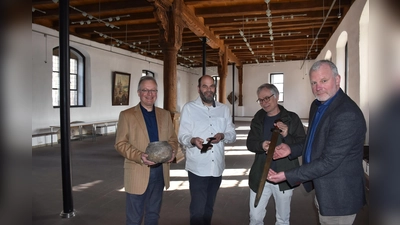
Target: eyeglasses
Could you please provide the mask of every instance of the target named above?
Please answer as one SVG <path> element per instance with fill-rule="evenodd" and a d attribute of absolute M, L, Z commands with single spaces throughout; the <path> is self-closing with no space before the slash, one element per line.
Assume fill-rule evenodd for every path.
<path fill-rule="evenodd" d="M 155 94 L 159 91 L 157 90 L 151 90 L 143 89 L 142 88 L 141 92 L 148 94 L 146 93 Z"/>
<path fill-rule="evenodd" d="M 261 104 L 262 103 L 267 102 L 275 95 L 273 94 L 270 96 L 268 96 L 262 99 L 257 99 L 256 102 Z"/>

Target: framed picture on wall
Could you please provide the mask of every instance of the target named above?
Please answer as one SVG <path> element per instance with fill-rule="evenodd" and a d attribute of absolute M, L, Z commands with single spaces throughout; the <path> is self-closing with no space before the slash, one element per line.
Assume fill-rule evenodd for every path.
<path fill-rule="evenodd" d="M 112 105 L 129 105 L 130 89 L 130 80 L 131 74 L 119 72 L 113 72 L 112 75 L 113 80 L 112 87 Z"/>

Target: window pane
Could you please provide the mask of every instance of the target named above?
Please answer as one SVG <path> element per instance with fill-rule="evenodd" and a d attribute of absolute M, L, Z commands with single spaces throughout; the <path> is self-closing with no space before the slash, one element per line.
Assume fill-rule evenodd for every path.
<path fill-rule="evenodd" d="M 53 72 L 52 75 L 52 88 L 55 89 L 59 89 L 59 73 L 57 72 Z"/>
<path fill-rule="evenodd" d="M 75 74 L 77 74 L 77 60 L 75 59 L 70 59 L 70 73 Z"/>
<path fill-rule="evenodd" d="M 60 104 L 59 100 L 60 98 L 59 94 L 59 90 L 52 90 L 52 102 L 53 106 L 59 106 Z"/>
<path fill-rule="evenodd" d="M 70 63 L 69 72 L 69 80 L 70 97 L 69 101 L 71 106 L 85 106 L 85 98 L 84 94 L 85 94 L 84 90 L 85 78 L 84 70 L 85 66 L 85 59 L 83 55 L 78 51 L 72 48 L 70 50 L 70 54 L 69 65 Z M 52 64 L 53 68 L 52 79 L 52 89 L 53 93 L 52 100 L 54 106 L 60 106 L 60 82 L 61 76 L 60 71 L 59 52 L 59 48 L 57 47 L 53 49 L 53 54 L 52 58 L 53 60 Z"/>
<path fill-rule="evenodd" d="M 75 75 L 70 75 L 70 89 L 72 90 L 76 90 L 77 88 L 77 76 Z"/>
<path fill-rule="evenodd" d="M 52 70 L 55 71 L 59 71 L 59 58 L 58 56 L 54 56 L 53 54 L 52 61 L 52 66 L 53 66 Z"/>
<path fill-rule="evenodd" d="M 284 93 L 282 92 L 280 92 L 279 95 L 279 97 L 278 101 L 282 102 L 284 98 L 282 97 L 284 97 Z"/>
<path fill-rule="evenodd" d="M 283 91 L 283 84 L 273 84 L 276 86 L 280 93 L 284 92 Z"/>
<path fill-rule="evenodd" d="M 70 105 L 72 106 L 76 106 L 77 104 L 77 91 L 70 91 Z"/>
<path fill-rule="evenodd" d="M 273 73 L 271 74 L 270 75 L 270 83 L 275 85 L 279 92 L 279 97 L 278 102 L 283 102 L 284 96 L 284 74 L 282 73 Z"/>
<path fill-rule="evenodd" d="M 283 74 L 274 74 L 272 75 L 271 76 L 271 83 L 283 83 Z"/>

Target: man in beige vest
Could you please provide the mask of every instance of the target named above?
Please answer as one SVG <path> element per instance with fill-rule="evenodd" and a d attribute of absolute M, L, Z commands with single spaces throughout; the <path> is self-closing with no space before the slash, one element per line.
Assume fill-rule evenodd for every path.
<path fill-rule="evenodd" d="M 125 157 L 124 168 L 124 180 L 125 190 L 127 194 L 126 199 L 126 225 L 141 225 L 144 216 L 144 225 L 154 225 L 158 224 L 159 215 L 164 185 L 168 190 L 170 178 L 169 174 L 170 164 L 175 157 L 175 152 L 178 148 L 178 142 L 169 111 L 154 106 L 157 96 L 157 84 L 154 78 L 149 76 L 145 76 L 140 79 L 137 92 L 140 99 L 140 103 L 133 107 L 123 111 L 120 114 L 117 129 L 115 147 L 120 154 Z M 167 141 L 174 150 L 171 159 L 165 163 L 156 163 L 148 160 L 145 151 L 149 143 L 157 141 Z"/>

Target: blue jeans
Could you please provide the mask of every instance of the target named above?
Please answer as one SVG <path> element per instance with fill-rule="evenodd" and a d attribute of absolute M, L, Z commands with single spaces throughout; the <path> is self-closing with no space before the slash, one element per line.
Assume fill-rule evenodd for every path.
<path fill-rule="evenodd" d="M 212 176 L 205 177 L 201 177 L 194 174 L 190 172 L 188 172 L 190 192 L 191 196 L 190 211 L 190 225 L 210 225 L 213 213 L 213 208 L 218 190 L 220 186 L 222 180 L 222 176 L 218 177 L 210 177 Z"/>
<path fill-rule="evenodd" d="M 138 195 L 132 194 L 127 193 L 126 198 L 126 225 L 141 225 L 144 213 L 144 225 L 157 225 L 158 223 L 159 215 L 161 207 L 164 184 L 163 171 L 163 167 L 162 165 L 158 167 L 150 169 L 150 173 L 149 182 L 146 191 L 142 195 Z"/>

